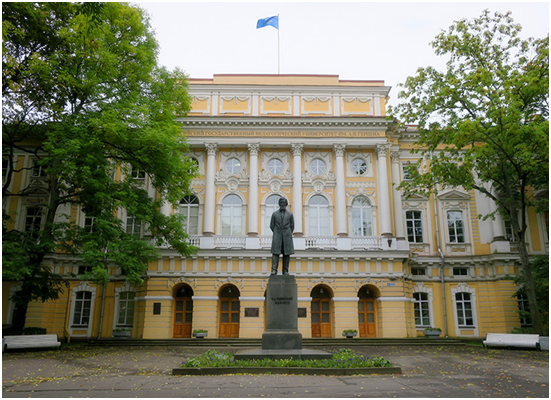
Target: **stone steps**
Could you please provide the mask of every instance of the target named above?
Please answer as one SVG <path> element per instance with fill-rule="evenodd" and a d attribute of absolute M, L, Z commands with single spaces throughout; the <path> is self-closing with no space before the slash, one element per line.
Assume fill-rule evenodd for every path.
<path fill-rule="evenodd" d="M 91 345 L 110 346 L 184 346 L 207 347 L 262 347 L 262 338 L 208 338 L 198 339 L 194 338 L 170 339 L 122 339 L 106 338 L 104 339 L 94 339 L 87 342 Z M 462 346 L 466 343 L 460 339 L 447 339 L 443 338 L 433 339 L 420 338 L 355 338 L 351 339 L 341 338 L 302 338 L 302 347 L 333 347 L 368 346 Z"/>

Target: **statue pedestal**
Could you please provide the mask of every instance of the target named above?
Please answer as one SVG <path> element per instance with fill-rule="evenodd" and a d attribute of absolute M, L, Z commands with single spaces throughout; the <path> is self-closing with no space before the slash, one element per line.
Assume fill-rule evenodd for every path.
<path fill-rule="evenodd" d="M 295 277 L 291 275 L 271 275 L 268 283 L 266 295 L 266 330 L 262 337 L 262 350 L 277 349 L 302 349 L 302 336 L 298 329 L 298 317 L 297 286 Z"/>
<path fill-rule="evenodd" d="M 298 329 L 298 317 L 297 288 L 295 277 L 290 275 L 270 275 L 266 293 L 266 330 L 262 337 L 262 349 L 254 349 L 240 350 L 233 355 L 236 360 L 255 359 L 330 359 L 333 354 L 320 350 L 302 349 L 302 336 Z"/>

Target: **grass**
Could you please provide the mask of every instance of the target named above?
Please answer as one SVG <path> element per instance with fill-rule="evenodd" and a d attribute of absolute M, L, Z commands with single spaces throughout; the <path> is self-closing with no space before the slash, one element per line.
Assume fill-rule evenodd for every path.
<path fill-rule="evenodd" d="M 355 368 L 378 367 L 393 367 L 391 362 L 381 357 L 377 358 L 370 358 L 355 354 L 351 349 L 342 349 L 334 354 L 332 359 L 324 360 L 301 360 L 287 359 L 273 360 L 268 358 L 259 360 L 233 360 L 233 353 L 219 352 L 215 350 L 209 350 L 201 356 L 188 359 L 181 367 L 201 368 L 224 367 L 292 367 L 315 368 Z"/>

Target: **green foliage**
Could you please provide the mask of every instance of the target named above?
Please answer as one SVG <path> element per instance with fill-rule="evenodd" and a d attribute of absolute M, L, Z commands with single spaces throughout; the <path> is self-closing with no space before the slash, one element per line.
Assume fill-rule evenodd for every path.
<path fill-rule="evenodd" d="M 79 257 L 93 271 L 84 277 L 104 284 L 109 278 L 106 265 L 119 266 L 129 282 L 136 284 L 144 282 L 149 261 L 158 257 L 158 244 L 168 245 L 185 256 L 197 250 L 188 244 L 183 218 L 164 215 L 159 211 L 164 201 L 175 205 L 188 191 L 195 170 L 190 159 L 183 156 L 187 146 L 175 117 L 185 115 L 190 108 L 185 74 L 178 70 L 170 71 L 156 65 L 157 45 L 147 17 L 142 10 L 128 3 L 102 3 L 3 3 L 2 120 L 3 157 L 8 161 L 8 169 L 3 187 L 3 199 L 33 198 L 31 202 L 43 210 L 41 231 L 21 232 L 13 223 L 17 215 L 3 215 L 3 280 L 23 281 L 24 293 L 13 298 L 24 307 L 29 300 L 53 300 L 63 288 L 63 280 L 45 265 L 45 256 L 56 252 Z M 15 173 L 26 172 L 14 163 L 16 153 L 30 155 L 47 172 L 41 187 L 30 186 L 15 194 L 9 190 Z M 72 209 L 93 218 L 93 226 L 86 228 L 60 216 Z M 140 237 L 126 229 L 126 215 L 133 216 L 146 235 Z M 143 179 L 133 179 L 130 170 L 143 172 Z"/>
<path fill-rule="evenodd" d="M 257 360 L 233 360 L 233 353 L 220 352 L 213 350 L 209 350 L 202 356 L 191 358 L 184 363 L 181 367 L 193 367 L 197 368 L 212 367 L 293 367 L 316 368 L 355 368 L 378 367 L 393 367 L 392 363 L 384 358 L 369 358 L 355 354 L 351 349 L 342 349 L 334 354 L 331 360 L 299 360 L 287 359 L 273 360 L 268 358 Z"/>
<path fill-rule="evenodd" d="M 42 335 L 47 334 L 47 330 L 46 328 L 38 327 L 27 327 L 23 329 L 23 335 Z"/>
<path fill-rule="evenodd" d="M 534 282 L 534 288 L 535 294 L 538 304 L 538 308 L 542 323 L 547 330 L 549 329 L 549 255 L 538 255 L 531 262 L 531 268 L 532 278 Z M 526 299 L 527 295 L 525 281 L 525 274 L 521 271 L 520 275 L 515 277 L 514 281 L 518 288 L 517 292 L 512 296 L 516 299 L 519 296 Z M 531 318 L 531 314 L 525 311 L 519 310 L 518 312 L 520 318 Z"/>
<path fill-rule="evenodd" d="M 431 44 L 438 56 L 447 56 L 446 71 L 442 72 L 432 67 L 419 68 L 415 76 L 407 78 L 398 97 L 404 101 L 389 110 L 391 115 L 405 124 L 418 124 L 419 137 L 413 151 L 423 156 L 410 170 L 412 178 L 399 186 L 406 197 L 419 193 L 426 195 L 449 188 L 461 187 L 468 191 L 474 189 L 495 201 L 498 212 L 510 221 L 514 234 L 518 240 L 521 263 L 526 273 L 529 298 L 536 330 L 541 331 L 532 287 L 528 254 L 526 249 L 527 209 L 534 206 L 538 212 L 548 210 L 549 164 L 549 37 L 538 39 L 530 38 L 524 40 L 520 38 L 521 26 L 514 23 L 509 13 L 492 15 L 486 9 L 480 17 L 470 20 L 464 19 L 457 21 L 446 31 L 442 31 Z M 483 218 L 493 218 L 495 214 L 487 214 Z"/>

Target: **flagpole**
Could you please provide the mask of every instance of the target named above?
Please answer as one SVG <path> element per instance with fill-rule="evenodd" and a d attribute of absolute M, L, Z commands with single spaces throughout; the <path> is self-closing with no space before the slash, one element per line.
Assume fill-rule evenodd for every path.
<path fill-rule="evenodd" d="M 280 48 L 279 25 L 279 13 L 278 16 L 278 30 L 277 28 L 278 34 L 278 76 L 280 73 Z"/>

